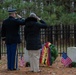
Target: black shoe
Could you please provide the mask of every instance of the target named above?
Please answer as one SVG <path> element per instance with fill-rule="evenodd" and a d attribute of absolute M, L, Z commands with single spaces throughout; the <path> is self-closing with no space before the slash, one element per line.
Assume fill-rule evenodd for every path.
<path fill-rule="evenodd" d="M 13 68 L 15 69 L 11 69 L 11 71 L 15 71 L 17 69 Z"/>
<path fill-rule="evenodd" d="M 17 70 L 15 68 L 12 70 Z"/>
<path fill-rule="evenodd" d="M 13 71 L 18 69 L 15 68 L 13 69 L 6 69 L 9 71 Z"/>
<path fill-rule="evenodd" d="M 6 69 L 9 71 L 11 71 L 11 69 Z"/>

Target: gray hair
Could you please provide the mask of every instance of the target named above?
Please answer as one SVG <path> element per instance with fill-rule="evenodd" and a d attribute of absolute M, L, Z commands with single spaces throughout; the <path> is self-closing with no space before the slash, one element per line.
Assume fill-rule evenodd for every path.
<path fill-rule="evenodd" d="M 30 13 L 30 17 L 37 17 L 35 13 Z"/>

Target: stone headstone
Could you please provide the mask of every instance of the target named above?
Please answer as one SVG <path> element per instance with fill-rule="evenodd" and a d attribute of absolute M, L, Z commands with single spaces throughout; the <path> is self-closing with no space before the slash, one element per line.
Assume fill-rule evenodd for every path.
<path fill-rule="evenodd" d="M 67 49 L 67 53 L 68 57 L 70 57 L 73 62 L 76 62 L 76 47 L 68 47 Z"/>

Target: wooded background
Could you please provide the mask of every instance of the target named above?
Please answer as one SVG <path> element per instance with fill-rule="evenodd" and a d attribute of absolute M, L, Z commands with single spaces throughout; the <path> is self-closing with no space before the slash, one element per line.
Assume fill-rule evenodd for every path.
<path fill-rule="evenodd" d="M 7 10 L 12 8 L 16 8 L 19 14 L 22 14 L 20 15 L 24 17 L 22 18 L 24 18 L 28 17 L 30 12 L 34 12 L 40 17 L 44 19 L 48 24 L 49 25 L 61 25 L 59 24 L 69 25 L 76 24 L 76 0 L 0 0 L 0 21 L 1 21 L 7 17 L 8 15 L 8 14 Z"/>

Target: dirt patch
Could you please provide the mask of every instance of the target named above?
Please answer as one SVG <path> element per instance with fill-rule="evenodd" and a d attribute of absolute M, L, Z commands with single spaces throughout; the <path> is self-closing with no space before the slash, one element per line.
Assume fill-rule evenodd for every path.
<path fill-rule="evenodd" d="M 40 65 L 40 69 L 41 71 L 42 72 L 38 73 L 29 72 L 30 68 L 28 67 L 20 67 L 19 65 L 20 70 L 14 71 L 7 71 L 7 66 L 6 68 L 7 64 L 6 61 L 7 63 L 6 56 L 2 56 L 2 60 L 0 60 L 0 75 L 76 75 L 76 68 L 72 68 L 64 67 L 62 63 L 60 62 L 61 58 L 62 57 L 58 57 L 55 62 L 54 62 L 52 66 L 48 67 L 46 66 Z"/>

